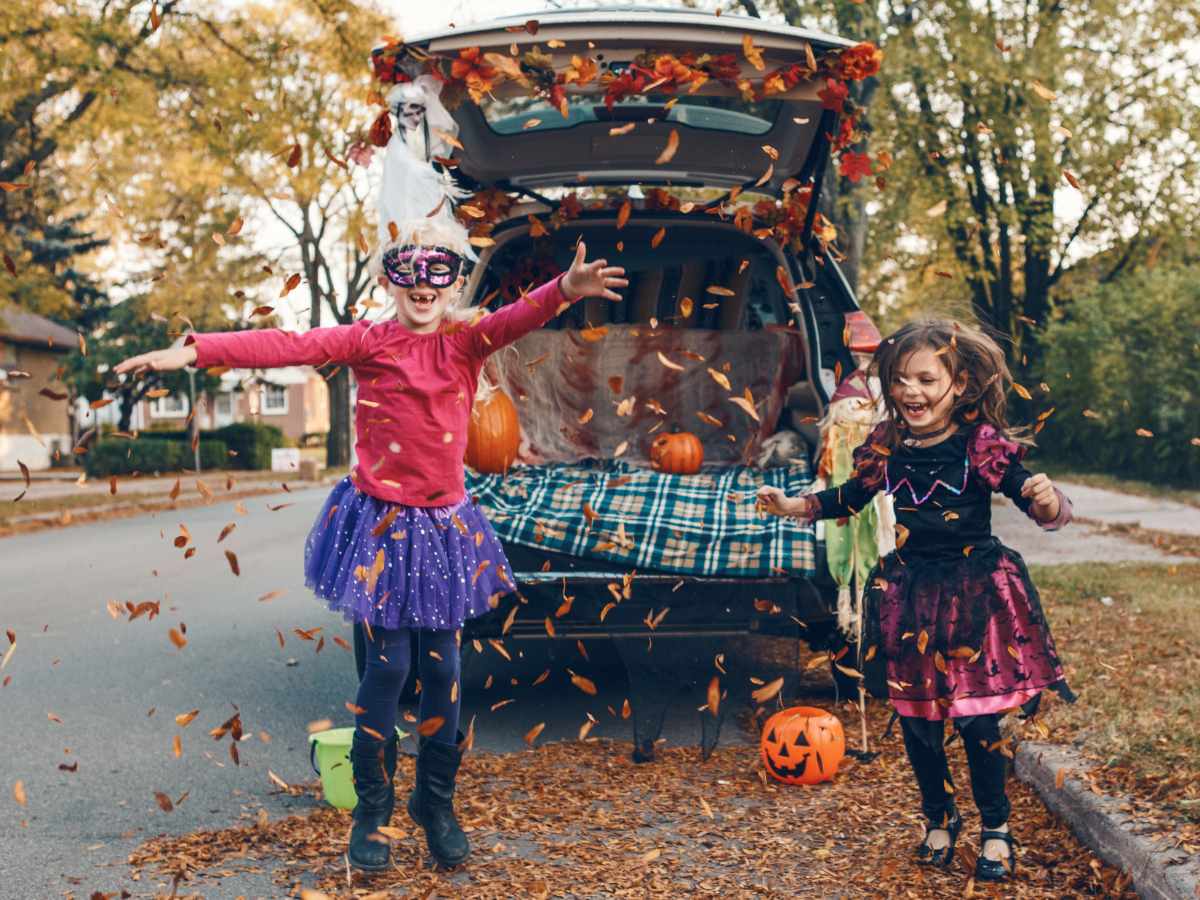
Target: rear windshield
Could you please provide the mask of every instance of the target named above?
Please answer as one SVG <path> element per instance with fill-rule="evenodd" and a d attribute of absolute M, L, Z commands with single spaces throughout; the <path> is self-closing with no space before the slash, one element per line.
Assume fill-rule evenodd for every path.
<path fill-rule="evenodd" d="M 581 94 L 568 96 L 568 114 L 566 118 L 544 97 L 514 97 L 510 99 L 488 99 L 482 105 L 482 113 L 491 130 L 498 134 L 514 134 L 530 131 L 548 131 L 569 128 L 583 123 L 643 121 L 652 118 L 695 128 L 760 136 L 770 131 L 784 104 L 783 100 L 767 100 L 751 102 L 735 97 L 696 95 L 680 95 L 672 108 L 664 110 L 665 104 L 674 96 L 652 93 L 635 95 L 614 104 L 611 111 L 605 106 L 602 96 Z"/>

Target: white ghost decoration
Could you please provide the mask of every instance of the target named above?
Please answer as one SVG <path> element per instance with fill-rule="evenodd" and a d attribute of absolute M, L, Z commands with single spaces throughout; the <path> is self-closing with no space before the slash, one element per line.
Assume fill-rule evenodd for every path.
<path fill-rule="evenodd" d="M 436 215 L 454 221 L 451 200 L 461 199 L 466 194 L 455 186 L 449 175 L 435 170 L 432 163 L 433 157 L 450 155 L 452 147 L 447 137 L 457 136 L 457 125 L 440 100 L 441 83 L 431 75 L 421 75 L 413 81 L 394 85 L 386 95 L 389 111 L 395 117 L 396 125 L 385 151 L 379 198 L 379 236 L 381 246 L 390 242 L 389 222 L 397 224 L 426 217 L 437 210 Z"/>

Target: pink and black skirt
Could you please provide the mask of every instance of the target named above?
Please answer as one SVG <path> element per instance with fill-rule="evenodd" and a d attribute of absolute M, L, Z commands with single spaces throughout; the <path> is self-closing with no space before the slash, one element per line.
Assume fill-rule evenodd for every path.
<path fill-rule="evenodd" d="M 426 630 L 459 629 L 466 620 L 481 616 L 495 607 L 500 597 L 512 591 L 511 570 L 502 547 L 484 515 L 468 497 L 453 506 L 415 507 L 381 500 L 359 491 L 347 476 L 332 491 L 307 538 L 305 550 L 305 583 L 333 610 L 349 621 L 386 629 L 412 628 Z"/>
<path fill-rule="evenodd" d="M 886 664 L 888 695 L 898 714 L 932 720 L 990 714 L 1034 703 L 1045 688 L 1053 689 L 1069 702 L 1073 700 L 1038 593 L 1020 555 L 993 538 L 965 556 L 960 552 L 902 557 L 896 552 L 883 559 L 870 576 L 867 593 L 866 628 L 863 645 L 868 654 L 872 646 Z"/>

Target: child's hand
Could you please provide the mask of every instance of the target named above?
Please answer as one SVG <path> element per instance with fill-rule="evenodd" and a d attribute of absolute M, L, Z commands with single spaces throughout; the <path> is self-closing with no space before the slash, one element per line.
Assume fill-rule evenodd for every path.
<path fill-rule="evenodd" d="M 628 281 L 624 278 L 625 270 L 621 267 L 609 267 L 603 258 L 589 263 L 585 262 L 586 247 L 581 239 L 572 264 L 562 280 L 561 286 L 568 299 L 573 301 L 585 297 L 599 297 L 612 301 L 619 301 L 623 298 L 611 288 L 628 287 Z"/>
<path fill-rule="evenodd" d="M 1039 521 L 1048 522 L 1055 520 L 1058 516 L 1060 511 L 1060 503 L 1058 494 L 1050 478 L 1042 472 L 1027 479 L 1021 487 L 1021 496 L 1032 499 L 1031 510 Z"/>
<path fill-rule="evenodd" d="M 807 522 L 812 520 L 811 509 L 809 498 L 805 496 L 789 497 L 782 489 L 772 486 L 763 486 L 758 489 L 756 496 L 756 501 L 763 511 L 769 514 L 780 516 L 795 516 Z"/>
<path fill-rule="evenodd" d="M 138 373 L 146 370 L 155 371 L 174 371 L 195 363 L 196 357 L 196 349 L 194 345 L 186 345 L 149 352 L 132 357 L 121 362 L 114 368 L 115 374 Z"/>

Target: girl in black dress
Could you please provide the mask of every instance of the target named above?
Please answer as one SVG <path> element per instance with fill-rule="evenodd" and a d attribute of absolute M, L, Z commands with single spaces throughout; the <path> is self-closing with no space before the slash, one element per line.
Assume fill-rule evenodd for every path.
<path fill-rule="evenodd" d="M 1005 786 L 1007 759 L 1001 754 L 1000 717 L 1017 706 L 1031 713 L 1046 687 L 1073 701 L 1037 592 L 1021 557 L 990 534 L 991 493 L 1002 492 L 1044 529 L 1055 530 L 1070 521 L 1071 505 L 1045 474 L 1032 475 L 1021 463 L 1027 445 L 1016 440 L 1005 419 L 1005 398 L 1012 381 L 999 346 L 984 334 L 948 319 L 911 322 L 882 342 L 871 364 L 884 392 L 886 418 L 854 453 L 855 469 L 847 483 L 812 495 L 789 497 L 776 487 L 762 487 L 758 496 L 765 511 L 809 521 L 854 515 L 881 489 L 893 497 L 897 523 L 896 550 L 879 561 L 869 578 L 864 628 L 864 660 L 879 655 L 886 663 L 889 698 L 901 721 L 905 745 L 921 794 L 927 833 L 916 854 L 920 861 L 944 867 L 950 865 L 963 820 L 957 809 L 943 744 L 944 724 L 948 719 L 962 737 L 983 829 L 975 876 L 978 881 L 1003 880 L 1014 871 Z"/>

